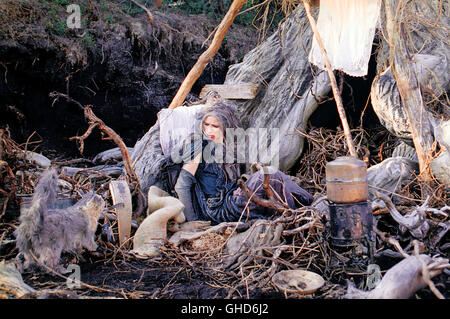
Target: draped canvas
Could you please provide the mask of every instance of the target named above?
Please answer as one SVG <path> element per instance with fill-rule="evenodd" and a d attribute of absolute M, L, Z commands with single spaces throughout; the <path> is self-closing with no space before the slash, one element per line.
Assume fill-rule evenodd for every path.
<path fill-rule="evenodd" d="M 317 26 L 333 70 L 340 70 L 352 76 L 363 76 L 367 75 L 368 68 L 373 40 L 379 16 L 381 0 L 321 0 L 317 22 Z M 317 42 L 314 38 L 309 56 L 309 61 L 322 69 L 325 69 L 324 58 Z"/>

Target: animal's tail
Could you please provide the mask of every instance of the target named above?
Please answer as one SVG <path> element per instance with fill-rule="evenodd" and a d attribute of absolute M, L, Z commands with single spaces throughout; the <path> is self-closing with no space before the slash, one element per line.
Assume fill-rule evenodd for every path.
<path fill-rule="evenodd" d="M 31 238 L 38 228 L 42 226 L 44 216 L 46 211 L 55 204 L 57 196 L 57 185 L 58 175 L 55 169 L 48 169 L 42 174 L 38 183 L 36 186 L 30 205 L 25 206 L 21 209 L 21 213 L 19 219 L 20 223 L 19 227 L 15 231 L 17 247 L 21 250 L 26 250 L 30 248 L 31 242 Z"/>

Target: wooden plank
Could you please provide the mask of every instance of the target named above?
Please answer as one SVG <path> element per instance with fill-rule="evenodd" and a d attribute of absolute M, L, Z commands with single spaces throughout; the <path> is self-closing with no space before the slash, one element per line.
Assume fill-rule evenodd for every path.
<path fill-rule="evenodd" d="M 124 245 L 128 240 L 128 243 L 124 247 L 128 246 L 131 232 L 132 210 L 132 200 L 130 191 L 127 182 L 122 180 L 110 181 L 109 188 L 112 196 L 113 204 L 116 205 L 121 203 L 124 204 L 114 209 L 117 216 L 118 225 L 119 239 L 120 246 Z"/>
<path fill-rule="evenodd" d="M 200 98 L 203 98 L 207 92 L 213 90 L 219 93 L 222 98 L 227 99 L 240 99 L 249 100 L 254 99 L 256 95 L 260 84 L 246 83 L 240 83 L 238 84 L 206 85 L 203 88 L 200 94 Z"/>

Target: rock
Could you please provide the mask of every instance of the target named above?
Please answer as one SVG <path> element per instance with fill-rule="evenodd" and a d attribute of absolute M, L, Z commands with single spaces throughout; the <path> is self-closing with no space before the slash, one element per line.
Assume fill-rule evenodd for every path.
<path fill-rule="evenodd" d="M 51 166 L 51 160 L 44 156 L 38 153 L 30 151 L 25 151 L 25 152 L 21 154 L 19 153 L 17 157 L 33 163 L 40 167 L 45 169 Z"/>
<path fill-rule="evenodd" d="M 432 172 L 438 181 L 450 187 L 450 154 L 448 151 L 444 151 L 443 153 L 431 161 L 430 166 Z"/>

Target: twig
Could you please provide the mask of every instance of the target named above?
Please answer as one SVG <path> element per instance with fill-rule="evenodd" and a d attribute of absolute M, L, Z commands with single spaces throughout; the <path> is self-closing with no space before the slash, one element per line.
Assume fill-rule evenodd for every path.
<path fill-rule="evenodd" d="M 390 244 L 395 247 L 396 250 L 401 253 L 404 258 L 408 258 L 409 256 L 402 248 L 399 243 L 398 241 L 382 232 L 375 227 L 373 228 L 374 232 L 384 241 Z"/>
<path fill-rule="evenodd" d="M 296 234 L 301 232 L 314 226 L 316 222 L 320 221 L 318 220 L 320 219 L 316 218 L 315 219 L 308 223 L 297 228 L 290 230 L 284 230 L 282 234 L 283 236 L 287 236 Z"/>
<path fill-rule="evenodd" d="M 445 298 L 439 291 L 435 286 L 430 277 L 430 273 L 429 272 L 426 264 L 420 256 L 419 251 L 419 242 L 416 240 L 413 241 L 414 249 L 414 255 L 419 261 L 422 266 L 422 274 L 423 280 L 429 287 L 431 291 L 435 294 L 437 298 L 441 299 L 445 299 Z"/>
<path fill-rule="evenodd" d="M 96 287 L 85 283 L 79 280 L 71 278 L 66 277 L 60 274 L 38 260 L 36 256 L 30 251 L 29 252 L 30 254 L 36 263 L 43 267 L 48 271 L 57 276 L 67 281 L 73 281 L 89 289 L 98 291 L 101 292 L 116 293 L 118 292 L 114 291 L 108 289 Z"/>

